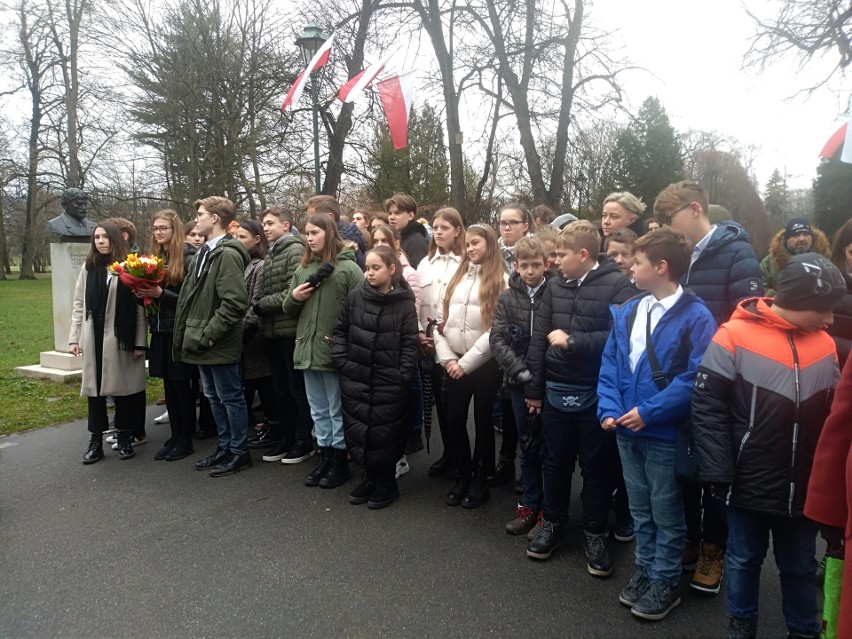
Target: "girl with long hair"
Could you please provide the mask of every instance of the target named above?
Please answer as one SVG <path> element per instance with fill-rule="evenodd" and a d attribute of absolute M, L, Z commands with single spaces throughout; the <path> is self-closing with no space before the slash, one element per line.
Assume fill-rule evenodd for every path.
<path fill-rule="evenodd" d="M 198 371 L 196 366 L 175 360 L 172 354 L 174 322 L 178 296 L 195 251 L 188 250 L 185 242 L 184 227 L 176 211 L 167 209 L 155 213 L 152 223 L 152 240 L 150 254 L 161 257 L 167 270 L 162 285 L 156 285 L 137 291 L 137 297 L 150 296 L 158 300 L 157 314 L 148 317 L 151 339 L 149 362 L 150 376 L 162 378 L 170 427 L 170 436 L 154 456 L 155 460 L 177 461 L 193 453 L 192 439 L 196 423 L 195 403 L 196 393 L 193 389 L 193 380 L 198 379 Z"/>
<path fill-rule="evenodd" d="M 850 219 L 835 233 L 831 254 L 831 260 L 840 271 L 846 281 L 847 293 L 841 305 L 834 310 L 834 322 L 828 329 L 828 333 L 834 338 L 837 348 L 839 363 L 842 371 L 852 349 L 852 219 Z"/>
<path fill-rule="evenodd" d="M 370 509 L 379 509 L 388 506 L 399 496 L 395 470 L 410 432 L 409 407 L 399 400 L 399 389 L 409 387 L 413 381 L 417 370 L 417 318 L 412 291 L 401 274 L 401 266 L 396 251 L 386 246 L 378 246 L 368 252 L 366 258 L 366 281 L 350 292 L 334 328 L 332 357 L 340 376 L 345 437 L 348 449 L 354 461 L 365 469 L 364 481 L 349 495 L 352 504 L 367 504 Z"/>
<path fill-rule="evenodd" d="M 88 429 L 91 435 L 89 445 L 83 457 L 83 464 L 92 464 L 104 458 L 102 435 L 109 427 L 106 402 L 107 395 L 115 398 L 115 426 L 118 431 L 117 446 L 119 459 L 128 459 L 136 455 L 130 438 L 135 426 L 144 425 L 146 376 L 144 355 L 147 349 L 145 311 L 132 292 L 108 268 L 112 263 L 125 260 L 128 250 L 120 230 L 115 224 L 103 221 L 94 229 L 89 252 L 76 284 L 69 341 L 69 353 L 83 358 L 81 395 L 88 398 Z"/>
<path fill-rule="evenodd" d="M 249 437 L 249 448 L 268 448 L 278 443 L 280 432 L 279 412 L 274 390 L 271 371 L 262 340 L 257 337 L 260 325 L 260 319 L 255 313 L 253 308 L 262 295 L 262 280 L 265 258 L 268 251 L 268 241 L 264 234 L 261 224 L 253 220 L 244 220 L 238 227 L 237 238 L 248 252 L 251 259 L 244 272 L 245 282 L 249 300 L 249 304 L 244 323 L 242 364 L 241 368 L 244 394 L 250 425 L 255 424 L 261 427 L 255 438 Z M 252 409 L 255 393 L 259 396 L 264 417 L 264 423 L 260 425 Z"/>
<path fill-rule="evenodd" d="M 347 294 L 363 282 L 364 276 L 356 260 L 355 251 L 344 244 L 332 215 L 316 214 L 309 218 L 305 227 L 305 238 L 307 249 L 291 280 L 289 292 L 283 303 L 284 313 L 297 320 L 296 343 L 293 359 L 295 369 L 304 371 L 305 387 L 321 455 L 316 467 L 305 480 L 306 486 L 338 487 L 351 477 L 344 438 L 340 385 L 338 374 L 331 360 L 331 343 L 333 326 L 345 302 Z"/>
<path fill-rule="evenodd" d="M 417 271 L 421 286 L 421 306 L 419 316 L 419 337 L 422 359 L 421 363 L 424 385 L 424 429 L 431 430 L 432 406 L 437 414 L 442 443 L 442 456 L 429 467 L 429 476 L 441 476 L 450 472 L 451 464 L 447 410 L 445 393 L 446 385 L 446 372 L 436 358 L 434 343 L 434 334 L 437 324 L 442 321 L 444 296 L 449 282 L 459 267 L 464 251 L 465 230 L 461 216 L 456 209 L 448 207 L 438 210 L 432 219 L 432 235 L 426 258 L 418 264 Z"/>
<path fill-rule="evenodd" d="M 448 284 L 443 303 L 444 325 L 434 338 L 437 355 L 447 374 L 447 401 L 452 467 L 459 478 L 446 496 L 446 504 L 453 506 L 460 504 L 467 508 L 475 508 L 488 501 L 489 493 L 487 478 L 495 472 L 495 443 L 491 412 L 503 377 L 498 365 L 492 357 L 489 342 L 490 328 L 498 298 L 508 284 L 508 275 L 495 232 L 491 227 L 475 224 L 467 228 L 465 236 L 465 254 L 457 271 Z M 471 398 L 474 403 L 475 444 L 472 456 L 467 430 L 467 417 Z"/>

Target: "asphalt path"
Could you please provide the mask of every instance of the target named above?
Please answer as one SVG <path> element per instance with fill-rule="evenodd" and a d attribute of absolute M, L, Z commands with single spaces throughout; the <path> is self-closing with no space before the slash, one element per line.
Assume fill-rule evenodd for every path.
<path fill-rule="evenodd" d="M 168 426 L 153 425 L 159 406 L 148 409 L 148 444 L 137 448 L 137 457 L 122 461 L 109 449 L 105 460 L 86 467 L 80 463 L 88 438 L 83 421 L 0 439 L 0 637 L 520 637 L 527 639 L 546 637 L 721 637 L 726 629 L 724 594 L 707 599 L 684 588 L 683 604 L 661 623 L 642 622 L 617 601 L 618 593 L 632 573 L 632 544 L 608 543 L 616 567 L 611 579 L 595 579 L 586 572 L 579 528 L 573 522 L 567 542 L 548 562 L 538 562 L 525 557 L 525 539 L 506 535 L 502 527 L 512 516 L 517 497 L 510 486 L 494 489 L 487 505 L 471 511 L 442 504 L 450 482 L 426 477 L 426 470 L 441 448 L 437 441 L 430 457 L 423 451 L 409 457 L 411 472 L 400 480 L 401 499 L 383 511 L 349 505 L 347 498 L 357 479 L 333 491 L 301 485 L 315 460 L 291 467 L 263 462 L 254 450 L 255 467 L 230 477 L 214 478 L 194 470 L 193 461 L 215 450 L 215 439 L 196 443 L 196 454 L 178 462 L 153 461 L 153 455 L 168 436 Z M 760 637 L 784 637 L 777 572 L 770 555 L 763 569 Z M 575 481 L 572 522 L 579 520 L 579 481 Z"/>

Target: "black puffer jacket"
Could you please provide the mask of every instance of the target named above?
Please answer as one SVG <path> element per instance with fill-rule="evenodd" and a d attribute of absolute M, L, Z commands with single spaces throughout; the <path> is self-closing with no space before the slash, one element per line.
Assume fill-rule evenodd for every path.
<path fill-rule="evenodd" d="M 735 221 L 725 221 L 718 224 L 706 246 L 681 282 L 685 288 L 689 288 L 703 300 L 719 325 L 728 321 L 738 304 L 745 299 L 764 295 L 764 287 L 761 269 L 745 229 Z"/>
<path fill-rule="evenodd" d="M 403 280 L 387 294 L 381 294 L 365 282 L 350 292 L 334 327 L 331 354 L 334 366 L 339 371 L 346 445 L 354 461 L 363 467 L 394 466 L 403 453 L 410 425 L 408 421 L 409 407 L 403 396 L 414 378 L 418 354 L 418 326 L 413 293 Z"/>
<path fill-rule="evenodd" d="M 291 278 L 300 264 L 305 250 L 305 242 L 301 236 L 290 235 L 279 238 L 274 244 L 265 258 L 261 282 L 261 297 L 257 304 L 260 314 L 260 335 L 263 339 L 296 336 L 297 319 L 286 315 L 283 309 L 283 302 L 289 291 Z"/>
<path fill-rule="evenodd" d="M 411 220 L 400 232 L 401 237 L 400 242 L 401 248 L 408 258 L 409 262 L 415 270 L 423 258 L 427 256 L 429 247 L 429 240 L 428 233 L 423 225 L 415 220 Z"/>
<path fill-rule="evenodd" d="M 182 284 L 164 286 L 161 297 L 157 300 L 158 304 L 158 313 L 148 316 L 148 323 L 151 332 L 168 333 L 173 333 L 176 307 L 179 294 Z M 185 242 L 184 247 L 184 264 L 185 274 L 188 274 L 192 260 L 198 249 L 193 245 Z"/>
<path fill-rule="evenodd" d="M 526 286 L 518 273 L 513 272 L 509 280 L 509 288 L 501 294 L 497 304 L 492 322 L 489 341 L 492 354 L 511 384 L 518 374 L 528 368 L 525 360 L 529 345 L 533 320 L 539 309 L 549 280 L 553 278 L 553 274 L 548 270 L 545 274 L 545 281 L 531 299 L 527 291 Z M 521 331 L 514 344 L 510 332 L 512 325 Z"/>
<path fill-rule="evenodd" d="M 535 323 L 526 362 L 534 377 L 526 384 L 525 396 L 532 399 L 541 399 L 544 395 L 546 381 L 596 387 L 604 348 L 612 323 L 610 304 L 621 304 L 636 294 L 634 287 L 620 272 L 613 259 L 605 254 L 600 254 L 598 258 L 599 267 L 589 272 L 578 288 L 576 279 L 566 282 L 561 276 L 549 280 Z M 547 335 L 555 329 L 561 329 L 569 334 L 569 347 L 565 349 L 549 346 Z"/>

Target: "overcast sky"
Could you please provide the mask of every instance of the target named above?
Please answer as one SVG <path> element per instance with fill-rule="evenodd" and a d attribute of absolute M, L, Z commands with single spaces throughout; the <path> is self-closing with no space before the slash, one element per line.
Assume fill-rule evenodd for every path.
<path fill-rule="evenodd" d="M 761 149 L 755 163 L 755 170 L 762 190 L 773 169 L 785 170 L 791 187 L 810 187 L 817 167 L 819 150 L 841 122 L 840 117 L 845 110 L 850 86 L 839 77 L 810 96 L 795 94 L 802 88 L 813 85 L 838 59 L 835 53 L 797 73 L 798 63 L 793 59 L 783 60 L 763 75 L 752 69 L 742 69 L 743 57 L 755 28 L 739 0 L 653 0 L 649 2 L 630 0 L 597 0 L 592 7 L 594 23 L 618 29 L 618 41 L 631 61 L 652 73 L 632 73 L 625 83 L 635 112 L 646 96 L 655 95 L 659 97 L 677 129 L 715 130 L 738 139 L 743 145 L 758 144 Z M 764 16 L 773 15 L 776 2 L 769 0 L 744 0 L 752 11 Z"/>

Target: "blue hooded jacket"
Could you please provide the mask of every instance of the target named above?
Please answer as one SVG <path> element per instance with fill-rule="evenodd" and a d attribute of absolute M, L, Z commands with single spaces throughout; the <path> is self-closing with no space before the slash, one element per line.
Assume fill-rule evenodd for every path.
<path fill-rule="evenodd" d="M 622 427 L 616 427 L 619 434 L 671 441 L 676 441 L 676 424 L 689 417 L 694 380 L 703 356 L 716 331 L 716 324 L 711 313 L 701 299 L 689 291 L 685 292 L 670 310 L 665 313 L 653 330 L 651 338 L 656 356 L 670 383 L 664 390 L 660 391 L 653 379 L 647 353 L 642 354 L 632 374 L 629 363 L 630 339 L 639 301 L 650 293 L 635 297 L 619 306 L 610 306 L 614 319 L 612 330 L 605 345 L 598 385 L 598 417 L 601 422 L 608 417 L 618 419 L 636 406 L 645 426 L 640 432 L 634 432 Z"/>

